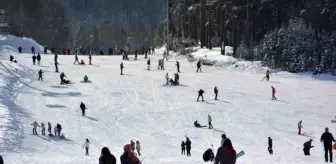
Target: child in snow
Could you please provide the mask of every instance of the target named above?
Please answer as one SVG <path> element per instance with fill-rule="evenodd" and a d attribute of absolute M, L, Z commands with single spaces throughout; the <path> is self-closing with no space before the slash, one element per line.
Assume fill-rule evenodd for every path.
<path fill-rule="evenodd" d="M 43 72 L 41 68 L 38 73 L 39 77 L 38 80 L 41 81 L 39 80 L 43 81 Z"/>
<path fill-rule="evenodd" d="M 181 146 L 181 154 L 184 155 L 185 155 L 185 151 L 186 147 L 185 149 L 186 145 L 184 141 L 182 141 Z"/>
<path fill-rule="evenodd" d="M 40 127 L 36 121 L 35 121 L 30 125 L 33 125 L 33 134 L 37 135 L 37 129 L 36 131 L 37 127 Z"/>
<path fill-rule="evenodd" d="M 83 82 L 88 82 L 89 80 L 87 75 L 85 75 L 83 79 L 85 81 Z"/>
<path fill-rule="evenodd" d="M 277 98 L 275 96 L 276 91 L 274 87 L 272 86 L 271 85 L 272 91 L 272 100 L 277 100 Z"/>
<path fill-rule="evenodd" d="M 306 156 L 310 156 L 310 149 L 314 147 L 313 145 L 312 147 L 312 141 L 313 141 L 311 138 L 310 140 L 306 142 L 303 144 L 304 148 L 303 149 L 305 157 Z"/>
<path fill-rule="evenodd" d="M 87 138 L 85 144 L 84 142 L 83 149 L 85 146 L 86 154 L 87 155 L 89 155 L 89 148 L 90 142 Z"/>
<path fill-rule="evenodd" d="M 140 142 L 138 141 L 136 141 L 136 149 L 139 155 L 140 157 L 141 155 L 140 151 L 141 149 Z"/>
<path fill-rule="evenodd" d="M 42 131 L 42 135 L 45 135 L 45 126 L 43 122 L 41 124 Z"/>
<path fill-rule="evenodd" d="M 298 134 L 301 135 L 301 129 L 303 128 L 302 125 L 302 121 L 301 119 L 298 123 Z"/>

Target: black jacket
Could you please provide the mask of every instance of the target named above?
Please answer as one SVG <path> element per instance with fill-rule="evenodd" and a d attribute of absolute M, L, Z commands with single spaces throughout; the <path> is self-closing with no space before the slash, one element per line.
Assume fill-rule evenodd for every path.
<path fill-rule="evenodd" d="M 214 93 L 217 94 L 218 92 L 218 90 L 216 86 L 214 89 Z"/>
<path fill-rule="evenodd" d="M 332 147 L 332 141 L 336 142 L 335 141 L 335 140 L 333 136 L 330 132 L 326 132 L 322 134 L 321 138 L 321 142 L 323 142 L 325 147 Z"/>
<path fill-rule="evenodd" d="M 181 149 L 184 150 L 185 150 L 186 145 L 185 142 L 182 142 L 181 145 Z"/>
<path fill-rule="evenodd" d="M 312 144 L 310 143 L 312 142 L 309 141 L 305 142 L 303 146 L 304 146 L 304 150 L 310 150 L 310 148 L 314 147 L 310 145 Z"/>
<path fill-rule="evenodd" d="M 39 53 L 37 56 L 37 60 L 40 61 L 41 59 L 41 57 Z"/>
<path fill-rule="evenodd" d="M 101 156 L 99 159 L 99 164 L 117 164 L 116 159 L 112 154 L 105 156 Z"/>
<path fill-rule="evenodd" d="M 270 137 L 268 140 L 268 147 L 271 148 L 272 148 L 273 145 L 272 140 Z"/>
<path fill-rule="evenodd" d="M 200 89 L 198 92 L 199 95 L 203 95 L 204 94 L 204 90 Z"/>
<path fill-rule="evenodd" d="M 86 109 L 86 107 L 84 103 L 81 103 L 80 106 L 81 109 L 84 110 Z"/>
<path fill-rule="evenodd" d="M 188 139 L 186 142 L 186 148 L 190 150 L 191 148 L 191 141 Z"/>

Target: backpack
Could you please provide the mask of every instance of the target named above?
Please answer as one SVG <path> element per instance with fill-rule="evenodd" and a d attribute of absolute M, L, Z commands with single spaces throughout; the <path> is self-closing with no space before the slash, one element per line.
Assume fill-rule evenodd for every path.
<path fill-rule="evenodd" d="M 214 158 L 214 154 L 212 150 L 213 149 L 207 149 L 203 154 L 203 160 L 206 162 L 211 161 L 212 162 Z"/>

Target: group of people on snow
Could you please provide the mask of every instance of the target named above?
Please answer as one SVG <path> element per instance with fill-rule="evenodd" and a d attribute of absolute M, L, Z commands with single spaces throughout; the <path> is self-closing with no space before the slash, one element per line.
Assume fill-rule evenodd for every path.
<path fill-rule="evenodd" d="M 45 125 L 42 121 L 40 126 L 35 120 L 31 125 L 33 126 L 33 133 L 34 135 L 38 135 L 37 130 L 38 127 L 41 127 L 41 134 L 44 135 L 45 135 L 45 129 L 46 131 Z M 61 136 L 62 127 L 58 122 L 57 124 L 54 128 L 54 132 L 55 136 Z M 50 122 L 48 122 L 48 128 L 49 136 L 53 136 L 52 131 L 52 126 Z"/>

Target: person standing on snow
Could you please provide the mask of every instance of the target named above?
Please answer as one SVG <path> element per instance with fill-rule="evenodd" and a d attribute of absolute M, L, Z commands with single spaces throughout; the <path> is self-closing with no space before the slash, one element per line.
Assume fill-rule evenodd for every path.
<path fill-rule="evenodd" d="M 266 81 L 269 81 L 270 77 L 270 71 L 268 70 L 267 69 L 266 74 L 265 78 L 266 76 Z"/>
<path fill-rule="evenodd" d="M 275 96 L 276 91 L 274 87 L 272 86 L 271 85 L 272 91 L 272 100 L 277 100 L 277 98 Z"/>
<path fill-rule="evenodd" d="M 74 64 L 76 64 L 76 61 L 79 65 L 80 63 L 78 59 L 78 54 L 75 54 L 75 59 Z"/>
<path fill-rule="evenodd" d="M 93 65 L 91 63 L 92 58 L 91 51 L 89 53 L 89 65 Z"/>
<path fill-rule="evenodd" d="M 36 55 L 35 54 L 35 47 L 32 46 L 31 48 L 32 54 Z"/>
<path fill-rule="evenodd" d="M 197 71 L 196 72 L 200 71 L 201 72 L 202 72 L 201 65 L 202 67 L 201 61 L 198 61 L 197 64 Z"/>
<path fill-rule="evenodd" d="M 56 128 L 57 126 L 57 135 L 60 136 L 62 129 L 62 127 L 58 122 Z"/>
<path fill-rule="evenodd" d="M 105 148 L 102 148 L 101 152 L 101 156 L 99 158 L 99 164 L 117 164 L 117 161 L 114 155 L 112 155 L 107 147 L 103 147 Z"/>
<path fill-rule="evenodd" d="M 147 62 L 148 68 L 147 70 L 150 70 L 150 60 L 149 58 Z"/>
<path fill-rule="evenodd" d="M 39 80 L 43 81 L 43 72 L 41 68 L 38 72 L 39 77 L 38 80 L 41 81 Z"/>
<path fill-rule="evenodd" d="M 198 92 L 198 96 L 197 101 L 198 102 L 200 97 L 202 97 L 202 101 L 204 101 L 204 96 L 203 98 L 204 90 L 200 89 Z"/>
<path fill-rule="evenodd" d="M 55 68 L 55 72 L 59 72 L 58 69 L 58 55 L 56 54 L 54 54 L 54 60 Z"/>
<path fill-rule="evenodd" d="M 37 129 L 36 131 L 37 127 L 40 127 L 36 121 L 35 121 L 30 125 L 33 125 L 33 134 L 37 135 Z"/>
<path fill-rule="evenodd" d="M 85 116 L 85 109 L 87 109 L 84 103 L 82 102 L 81 101 L 80 107 L 82 111 L 82 116 Z"/>
<path fill-rule="evenodd" d="M 36 60 L 37 59 L 38 66 L 39 64 L 40 66 L 41 57 L 40 53 L 38 53 L 37 56 Z"/>
<path fill-rule="evenodd" d="M 179 74 L 180 72 L 180 65 L 179 61 L 176 61 L 177 71 Z"/>
<path fill-rule="evenodd" d="M 123 62 L 121 62 L 120 67 L 120 71 L 121 71 L 120 75 L 123 75 L 123 71 L 124 67 Z"/>
<path fill-rule="evenodd" d="M 272 148 L 273 144 L 272 139 L 271 137 L 268 137 L 268 150 L 270 154 L 273 154 L 273 149 Z"/>
<path fill-rule="evenodd" d="M 43 122 L 41 124 L 42 132 L 41 130 L 42 135 L 45 135 L 45 126 Z"/>
<path fill-rule="evenodd" d="M 186 138 L 186 146 L 187 152 L 187 156 L 191 156 L 191 142 L 189 138 L 187 136 Z"/>
<path fill-rule="evenodd" d="M 47 49 L 48 49 L 46 45 L 45 44 L 44 50 L 44 54 L 47 54 Z"/>
<path fill-rule="evenodd" d="M 186 145 L 184 141 L 182 141 L 181 146 L 181 154 L 184 155 L 185 155 L 185 153 Z"/>
<path fill-rule="evenodd" d="M 140 142 L 137 140 L 136 143 L 136 149 L 139 155 L 140 157 L 141 155 L 140 151 L 141 149 Z"/>
<path fill-rule="evenodd" d="M 169 76 L 167 71 L 165 78 L 166 78 L 166 85 L 169 85 Z"/>
<path fill-rule="evenodd" d="M 321 142 L 325 143 L 324 144 L 325 156 L 325 162 L 328 162 L 328 152 L 329 154 L 330 162 L 333 162 L 333 157 L 332 146 L 332 142 L 335 142 L 335 140 L 333 136 L 329 131 L 329 128 L 326 127 L 325 129 L 325 133 L 322 134 L 321 138 Z"/>
<path fill-rule="evenodd" d="M 222 134 L 221 137 L 221 143 L 220 147 L 223 146 L 224 143 L 226 139 L 228 139 L 226 136 L 226 134 Z"/>
<path fill-rule="evenodd" d="M 236 162 L 236 152 L 233 147 L 230 139 L 226 139 L 223 145 L 219 149 L 218 147 L 217 153 L 215 159 L 215 164 L 235 164 Z"/>
<path fill-rule="evenodd" d="M 51 123 L 49 121 L 48 123 L 48 129 L 49 135 L 52 135 L 51 131 L 52 129 Z"/>
<path fill-rule="evenodd" d="M 32 57 L 33 63 L 34 66 L 36 62 L 36 58 L 35 53 Z"/>
<path fill-rule="evenodd" d="M 54 128 L 55 137 L 56 135 L 57 137 L 57 132 L 58 130 L 56 125 Z"/>
<path fill-rule="evenodd" d="M 312 147 L 312 141 L 313 141 L 311 138 L 310 140 L 304 143 L 303 145 L 304 149 L 303 147 L 304 155 L 306 156 L 310 156 L 310 149 L 314 147 L 313 145 Z"/>
<path fill-rule="evenodd" d="M 301 119 L 298 123 L 298 135 L 301 135 L 301 129 L 303 128 L 302 125 L 302 121 Z"/>
<path fill-rule="evenodd" d="M 217 99 L 218 95 L 218 90 L 216 86 L 215 86 L 214 90 L 215 96 L 215 100 L 219 100 Z"/>
<path fill-rule="evenodd" d="M 212 123 L 212 119 L 210 115 L 208 113 L 208 122 L 209 126 L 208 124 L 209 128 L 208 126 L 209 129 L 213 129 Z"/>
<path fill-rule="evenodd" d="M 86 137 L 86 141 L 83 145 L 83 149 L 84 147 L 86 151 L 86 155 L 89 155 L 89 148 L 90 142 Z"/>

